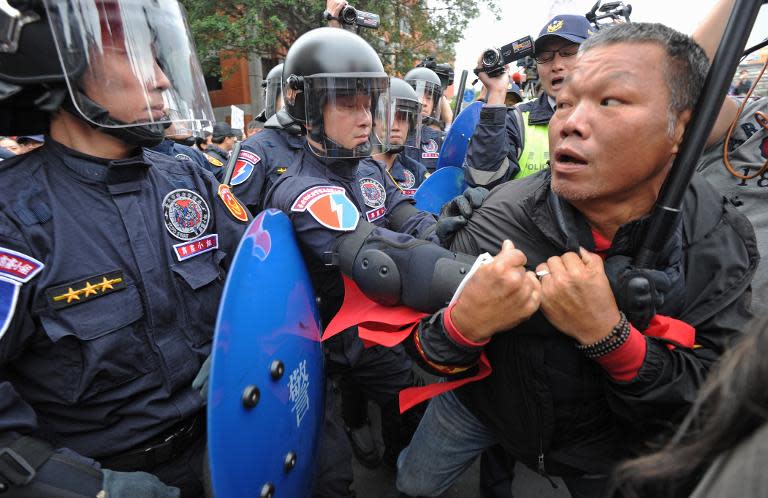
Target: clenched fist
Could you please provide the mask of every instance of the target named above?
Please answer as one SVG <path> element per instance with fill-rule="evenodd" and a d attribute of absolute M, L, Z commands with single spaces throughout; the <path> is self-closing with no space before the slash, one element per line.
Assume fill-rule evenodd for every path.
<path fill-rule="evenodd" d="M 538 310 L 541 300 L 541 286 L 535 274 L 525 270 L 526 256 L 519 250 L 515 249 L 511 241 L 505 240 L 500 251 L 491 262 L 480 267 L 468 282 L 452 309 L 451 318 L 454 325 L 463 336 L 473 342 L 482 342 L 496 333 L 512 328 L 526 320 Z"/>
<path fill-rule="evenodd" d="M 582 344 L 591 344 L 609 335 L 621 317 L 600 257 L 581 248 L 579 254 L 570 252 L 558 257 L 552 257 L 537 267 L 537 273 L 549 273 L 541 278 L 541 288 L 542 298 L 541 309 L 547 320 L 559 330 Z"/>

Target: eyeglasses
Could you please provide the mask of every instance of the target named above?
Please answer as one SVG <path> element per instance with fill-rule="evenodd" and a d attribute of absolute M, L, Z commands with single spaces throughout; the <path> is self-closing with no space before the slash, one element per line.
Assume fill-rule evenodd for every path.
<path fill-rule="evenodd" d="M 542 51 L 534 55 L 537 63 L 542 64 L 547 63 L 553 60 L 556 52 L 563 58 L 574 56 L 578 52 L 579 44 L 570 44 L 555 50 Z"/>

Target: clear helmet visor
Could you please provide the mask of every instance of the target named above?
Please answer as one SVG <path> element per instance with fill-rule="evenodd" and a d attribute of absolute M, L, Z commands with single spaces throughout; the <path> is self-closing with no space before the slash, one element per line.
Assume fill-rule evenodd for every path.
<path fill-rule="evenodd" d="M 398 97 L 392 99 L 390 114 L 391 123 L 390 126 L 390 145 L 393 149 L 397 149 L 401 147 L 415 148 L 419 148 L 421 141 L 421 104 L 411 99 Z"/>
<path fill-rule="evenodd" d="M 58 55 L 65 73 L 71 75 L 66 81 L 73 103 L 82 116 L 99 127 L 116 128 L 157 124 L 168 125 L 174 123 L 196 134 L 215 120 L 184 12 L 176 0 L 44 0 Z"/>
<path fill-rule="evenodd" d="M 267 120 L 276 113 L 282 106 L 281 80 L 277 79 L 272 80 L 267 80 L 265 90 L 265 116 Z"/>
<path fill-rule="evenodd" d="M 416 80 L 411 82 L 421 103 L 421 110 L 422 116 L 431 118 L 439 122 L 441 113 L 440 98 L 442 94 L 442 89 L 440 85 L 422 80 Z"/>
<path fill-rule="evenodd" d="M 321 146 L 322 150 L 312 147 L 318 155 L 325 157 L 349 158 L 366 157 L 385 152 L 389 147 L 389 131 L 391 106 L 389 99 L 389 78 L 385 75 L 371 75 L 364 73 L 350 74 L 318 75 L 304 78 L 303 95 L 308 137 Z"/>

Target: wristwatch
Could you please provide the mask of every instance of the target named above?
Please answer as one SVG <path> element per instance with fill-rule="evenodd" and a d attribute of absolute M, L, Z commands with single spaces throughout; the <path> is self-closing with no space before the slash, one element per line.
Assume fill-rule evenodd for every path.
<path fill-rule="evenodd" d="M 333 15 L 330 11 L 326 10 L 325 10 L 322 15 L 322 16 L 325 21 L 338 20 L 338 17 L 334 16 Z"/>

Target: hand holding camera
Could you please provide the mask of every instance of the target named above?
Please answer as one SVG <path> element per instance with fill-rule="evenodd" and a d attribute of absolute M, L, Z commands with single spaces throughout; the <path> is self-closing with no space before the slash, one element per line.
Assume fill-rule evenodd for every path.
<path fill-rule="evenodd" d="M 481 72 L 484 72 L 493 78 L 504 73 L 506 65 L 526 57 L 534 55 L 534 45 L 533 40 L 529 35 L 498 48 L 491 48 L 484 51 L 480 59 L 480 66 L 474 70 L 475 74 L 479 76 Z"/>
<path fill-rule="evenodd" d="M 328 0 L 325 11 L 323 14 L 324 19 L 328 21 L 336 21 L 344 24 L 376 29 L 380 26 L 380 17 L 376 14 L 355 9 L 344 0 Z"/>

